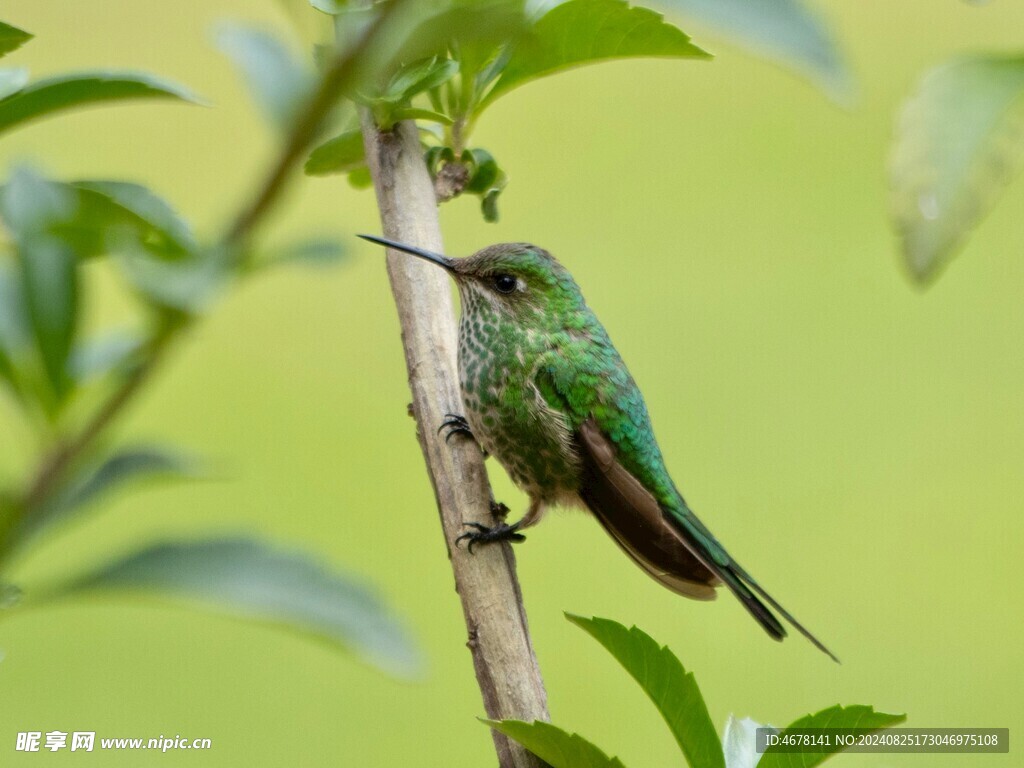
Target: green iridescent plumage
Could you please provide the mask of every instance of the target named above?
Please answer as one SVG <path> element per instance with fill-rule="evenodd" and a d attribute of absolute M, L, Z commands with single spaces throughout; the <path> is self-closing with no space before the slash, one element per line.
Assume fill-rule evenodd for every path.
<path fill-rule="evenodd" d="M 643 396 L 570 273 L 546 251 L 525 243 L 494 245 L 464 259 L 452 259 L 399 243 L 370 237 L 366 238 L 420 256 L 445 268 L 457 282 L 463 306 L 459 329 L 459 371 L 466 422 L 481 446 L 498 460 L 530 498 L 530 507 L 520 522 L 466 535 L 473 541 L 488 541 L 514 534 L 538 521 L 549 506 L 581 504 L 592 511 L 619 546 L 654 578 L 675 592 L 699 599 L 711 599 L 717 586 L 724 583 L 771 636 L 779 640 L 787 633 L 766 602 L 829 656 L 835 657 L 767 593 L 733 558 L 692 512 L 671 479 L 654 436 Z"/>

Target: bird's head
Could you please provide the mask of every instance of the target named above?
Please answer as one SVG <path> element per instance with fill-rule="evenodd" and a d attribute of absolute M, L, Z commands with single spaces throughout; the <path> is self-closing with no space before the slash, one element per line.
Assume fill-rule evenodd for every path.
<path fill-rule="evenodd" d="M 365 239 L 414 255 L 444 268 L 457 282 L 466 312 L 489 307 L 504 317 L 520 321 L 532 319 L 538 315 L 551 318 L 584 305 L 579 289 L 569 272 L 547 251 L 537 246 L 525 243 L 506 243 L 489 246 L 466 258 L 453 258 L 401 243 L 372 236 L 360 235 Z"/>

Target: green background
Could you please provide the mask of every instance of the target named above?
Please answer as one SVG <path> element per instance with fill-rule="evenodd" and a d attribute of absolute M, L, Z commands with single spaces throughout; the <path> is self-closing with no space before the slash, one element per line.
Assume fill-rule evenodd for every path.
<path fill-rule="evenodd" d="M 562 618 L 562 610 L 634 623 L 673 648 L 700 682 L 717 725 L 730 713 L 780 725 L 838 701 L 909 713 L 908 726 L 1002 726 L 1024 734 L 1020 509 L 1024 447 L 1024 258 L 1024 184 L 1016 184 L 934 289 L 922 294 L 903 277 L 886 216 L 885 158 L 896 110 L 924 68 L 957 51 L 1019 49 L 1024 11 L 1011 1 L 984 6 L 928 0 L 882 5 L 845 0 L 828 11 L 860 83 L 860 102 L 843 112 L 805 83 L 689 30 L 718 57 L 712 62 L 643 61 L 600 65 L 542 81 L 501 99 L 481 120 L 474 142 L 491 150 L 512 176 L 497 225 L 484 224 L 472 199 L 442 209 L 448 252 L 462 255 L 495 241 L 526 240 L 546 246 L 572 270 L 644 390 L 664 453 L 689 502 L 746 566 L 845 661 L 837 667 L 798 637 L 774 645 L 728 595 L 712 604 L 690 603 L 656 586 L 582 513 L 552 515 L 516 550 L 533 636 L 555 720 L 634 766 L 680 765 L 674 741 L 642 693 L 594 642 Z M 216 479 L 131 493 L 34 552 L 17 574 L 27 583 L 65 574 L 158 536 L 248 530 L 309 549 L 374 581 L 419 639 L 429 662 L 422 683 L 397 683 L 327 648 L 288 635 L 140 600 L 99 599 L 12 616 L 0 629 L 0 765 L 60 762 L 109 766 L 381 765 L 462 766 L 494 764 L 490 737 L 474 719 L 483 713 L 430 489 L 405 408 L 409 399 L 397 325 L 379 250 L 349 235 L 380 230 L 372 195 L 332 179 L 302 179 L 266 234 L 270 241 L 325 231 L 349 242 L 351 259 L 338 271 L 284 271 L 259 278 L 228 298 L 182 347 L 122 427 L 124 436 L 170 438 L 211 458 Z M 147 69 L 193 87 L 213 106 L 129 105 L 62 116 L 11 134 L 0 143 L 2 167 L 26 159 L 60 178 L 106 177 L 142 180 L 175 202 L 203 233 L 214 236 L 257 182 L 276 141 L 210 37 L 217 20 L 250 19 L 285 29 L 285 17 L 273 2 L 6 1 L 1 16 L 38 37 L 3 63 L 28 65 L 34 75 L 99 67 Z M 14 753 L 16 731 L 95 730 L 99 736 L 211 738 L 210 752 Z M 840 759 L 844 765 L 1012 765 L 1015 756 L 856 755 Z M 88 315 L 97 328 L 125 317 L 117 283 L 100 267 Z M 24 466 L 34 447 L 1 404 L 0 453 L 8 474 Z M 516 510 L 526 502 L 493 465 L 497 495 Z"/>

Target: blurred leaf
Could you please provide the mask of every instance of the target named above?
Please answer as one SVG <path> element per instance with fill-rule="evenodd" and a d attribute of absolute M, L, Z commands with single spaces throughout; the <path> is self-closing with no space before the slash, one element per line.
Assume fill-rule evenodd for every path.
<path fill-rule="evenodd" d="M 119 490 L 140 482 L 160 478 L 178 478 L 196 476 L 199 463 L 191 456 L 160 446 L 135 446 L 120 450 L 102 461 L 82 469 L 59 491 L 30 515 L 25 516 L 15 538 L 22 544 L 45 530 L 66 522 L 95 502 Z"/>
<path fill-rule="evenodd" d="M 18 393 L 17 377 L 14 363 L 10 358 L 6 350 L 0 345 L 0 378 L 8 383 L 16 394 Z"/>
<path fill-rule="evenodd" d="M 100 195 L 134 218 L 134 223 L 141 224 L 143 242 L 148 248 L 180 254 L 194 253 L 198 250 L 195 238 L 189 226 L 166 201 L 142 185 L 126 182 L 99 180 L 82 180 L 71 184 L 77 189 Z"/>
<path fill-rule="evenodd" d="M 345 7 L 345 0 L 307 0 L 309 6 L 323 13 L 333 15 L 343 11 Z"/>
<path fill-rule="evenodd" d="M 0 58 L 15 50 L 32 38 L 33 35 L 20 29 L 0 21 Z"/>
<path fill-rule="evenodd" d="M 349 184 L 356 189 L 366 189 L 372 186 L 372 177 L 368 167 L 362 166 L 349 171 L 347 178 Z"/>
<path fill-rule="evenodd" d="M 69 184 L 47 180 L 27 169 L 19 169 L 4 188 L 0 211 L 17 239 L 23 239 L 30 233 L 46 233 L 70 246 L 80 259 L 111 252 L 126 245 L 139 246 L 162 257 L 175 258 L 193 252 L 197 246 L 189 228 L 162 199 L 140 185 L 122 182 L 88 180 Z"/>
<path fill-rule="evenodd" d="M 358 130 L 352 130 L 341 134 L 331 139 L 314 149 L 305 163 L 304 170 L 307 175 L 320 176 L 335 173 L 346 173 L 365 164 L 365 154 L 362 133 Z"/>
<path fill-rule="evenodd" d="M 11 359 L 17 357 L 20 351 L 30 342 L 31 334 L 27 322 L 27 313 L 25 307 L 20 277 L 17 270 L 0 259 L 0 352 L 4 352 Z"/>
<path fill-rule="evenodd" d="M 527 722 L 515 720 L 482 720 L 482 722 L 518 742 L 539 758 L 554 768 L 624 768 L 623 763 L 617 758 L 610 758 L 596 746 L 577 734 L 571 734 L 552 724 L 541 721 Z"/>
<path fill-rule="evenodd" d="M 852 98 L 853 84 L 840 52 L 826 24 L 799 0 L 654 0 L 653 4 L 668 12 L 676 11 L 685 18 L 706 26 L 725 40 L 757 56 L 767 59 L 809 78 L 837 102 L 848 103 Z"/>
<path fill-rule="evenodd" d="M 63 185 L 54 184 L 29 167 L 21 166 L 13 171 L 9 180 L 0 190 L 0 214 L 16 240 L 20 241 L 27 237 L 45 232 L 56 222 L 66 221 L 74 215 L 77 209 L 76 196 Z"/>
<path fill-rule="evenodd" d="M 64 244 L 46 237 L 36 237 L 26 243 L 19 251 L 24 299 L 36 344 L 57 403 L 61 402 L 71 390 L 71 384 L 67 362 L 77 327 L 79 295 L 77 260 L 73 252 Z"/>
<path fill-rule="evenodd" d="M 899 715 L 876 712 L 872 707 L 863 705 L 840 706 L 836 705 L 812 715 L 807 715 L 793 722 L 782 731 L 783 735 L 791 729 L 829 728 L 834 729 L 854 729 L 872 732 L 896 725 L 906 720 L 906 715 Z M 780 751 L 775 747 L 769 747 L 763 754 L 757 768 L 812 768 L 822 763 L 831 755 L 844 750 L 839 746 L 825 747 L 822 752 L 803 752 L 797 753 Z"/>
<path fill-rule="evenodd" d="M 568 620 L 586 631 L 607 649 L 642 687 L 664 718 L 690 766 L 694 768 L 725 768 L 722 747 L 693 674 L 687 673 L 678 659 L 667 647 L 661 647 L 649 636 L 635 626 L 629 629 L 614 621 L 595 617 L 590 619 L 566 613 Z"/>
<path fill-rule="evenodd" d="M 894 225 L 901 239 L 904 258 L 912 277 L 923 284 L 933 280 L 965 243 L 971 231 L 992 208 L 1003 189 L 1024 161 L 1024 56 L 981 56 L 953 60 L 926 73 L 915 94 L 906 103 L 898 123 L 890 160 L 891 207 Z"/>
<path fill-rule="evenodd" d="M 363 660 L 394 675 L 410 676 L 419 670 L 419 656 L 405 632 L 376 595 L 351 576 L 331 570 L 304 553 L 278 549 L 256 539 L 239 537 L 200 541 L 159 543 L 109 564 L 63 588 L 58 594 L 68 595 L 88 591 L 142 590 L 162 593 L 175 598 L 198 601 L 235 617 L 268 622 L 315 635 L 354 651 Z"/>
<path fill-rule="evenodd" d="M 68 373 L 67 360 L 74 336 L 78 313 L 78 286 L 77 261 L 73 249 L 52 234 L 53 228 L 69 220 L 77 211 L 77 199 L 67 188 L 53 184 L 29 168 L 18 167 L 0 191 L 0 213 L 15 243 L 17 269 L 14 282 L 4 290 L 12 304 L 2 311 L 3 318 L 0 342 L 7 348 L 6 376 L 17 392 L 19 379 L 35 383 L 43 373 L 48 386 L 34 387 L 47 414 L 54 415 L 74 384 Z M 39 356 L 22 356 L 33 347 Z M 24 378 L 18 375 L 23 366 L 30 372 Z"/>
<path fill-rule="evenodd" d="M 189 258 L 176 261 L 159 261 L 138 249 L 132 252 L 125 252 L 118 255 L 117 262 L 122 273 L 131 285 L 149 302 L 160 307 L 189 314 L 195 314 L 205 309 L 220 292 L 230 276 L 231 263 L 225 255 L 216 252 L 200 253 Z"/>
<path fill-rule="evenodd" d="M 277 0 L 277 4 L 281 7 L 291 22 L 294 29 L 305 46 L 313 46 L 333 39 L 333 20 L 323 14 L 311 12 L 309 0 Z"/>
<path fill-rule="evenodd" d="M 80 383 L 103 376 L 122 366 L 142 348 L 144 341 L 139 335 L 123 331 L 115 331 L 104 335 L 89 339 L 77 345 L 72 352 L 69 362 L 71 375 Z"/>
<path fill-rule="evenodd" d="M 322 73 L 326 71 L 335 54 L 335 45 L 318 44 L 313 47 L 313 58 L 314 64 L 318 72 Z"/>
<path fill-rule="evenodd" d="M 730 714 L 725 727 L 722 742 L 726 768 L 756 768 L 762 755 L 757 751 L 756 734 L 758 728 L 771 728 L 771 726 L 762 725 L 749 718 L 738 719 Z"/>
<path fill-rule="evenodd" d="M 255 101 L 269 119 L 281 130 L 289 129 L 297 109 L 312 91 L 314 84 L 312 74 L 289 50 L 280 40 L 268 33 L 248 27 L 232 24 L 222 26 L 217 35 L 217 46 L 231 58 L 244 77 Z"/>
<path fill-rule="evenodd" d="M 8 384 L 12 393 L 21 399 L 21 378 L 19 374 L 21 355 L 28 343 L 29 332 L 26 326 L 26 316 L 19 277 L 16 270 L 0 259 L 0 378 Z M 0 494 L 0 516 L 4 514 L 2 494 Z"/>
<path fill-rule="evenodd" d="M 275 249 L 266 254 L 262 255 L 257 264 L 260 267 L 276 266 L 291 264 L 302 264 L 314 266 L 327 266 L 336 264 L 343 259 L 346 254 L 344 247 L 336 240 L 325 238 L 307 240 L 290 244 L 282 248 Z"/>
<path fill-rule="evenodd" d="M 0 69 L 0 102 L 12 94 L 22 90 L 27 83 L 29 78 L 29 69 L 22 67 L 14 67 Z"/>
<path fill-rule="evenodd" d="M 381 3 L 365 4 L 361 2 L 353 5 L 340 4 L 337 11 L 331 14 L 327 21 L 332 33 L 329 40 L 323 40 L 330 45 L 329 57 L 332 61 L 340 52 L 352 50 L 353 46 L 368 32 L 374 22 L 379 16 L 383 7 Z M 373 72 L 373 82 L 380 83 L 376 76 L 381 73 L 384 62 L 392 59 L 393 54 L 401 49 L 403 19 L 419 7 L 419 3 L 406 2 L 404 9 L 390 19 L 387 39 L 375 50 L 368 50 L 363 60 L 367 72 Z M 311 14 L 317 18 L 322 14 Z"/>
<path fill-rule="evenodd" d="M 0 582 L 0 610 L 10 609 L 19 603 L 22 597 L 22 591 L 17 585 Z M 0 662 L 3 658 L 2 652 L 0 652 Z"/>
<path fill-rule="evenodd" d="M 147 98 L 168 98 L 197 103 L 197 97 L 182 87 L 149 74 L 129 72 L 93 72 L 58 76 L 35 82 L 0 102 L 0 134 L 31 121 L 59 111 L 106 102 Z"/>
<path fill-rule="evenodd" d="M 534 79 L 574 67 L 605 60 L 633 57 L 660 57 L 709 58 L 708 54 L 693 44 L 685 33 L 662 20 L 661 15 L 645 8 L 631 7 L 623 0 L 569 0 L 544 14 L 513 48 L 507 64 L 491 90 L 482 100 L 482 107 L 510 90 Z"/>

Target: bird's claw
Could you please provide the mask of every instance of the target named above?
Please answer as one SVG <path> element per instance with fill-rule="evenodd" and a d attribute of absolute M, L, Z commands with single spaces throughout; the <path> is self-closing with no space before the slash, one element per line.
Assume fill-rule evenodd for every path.
<path fill-rule="evenodd" d="M 474 522 L 467 522 L 462 525 L 475 529 L 458 536 L 455 542 L 457 547 L 463 539 L 468 541 L 467 548 L 472 555 L 474 544 L 489 543 L 497 541 L 522 542 L 526 540 L 526 535 L 518 533 L 519 523 L 509 525 L 501 522 L 492 527 L 487 526 Z"/>
<path fill-rule="evenodd" d="M 473 434 L 468 422 L 464 416 L 456 414 L 447 413 L 444 420 L 438 428 L 438 434 L 447 429 L 449 430 L 445 436 L 445 443 L 447 443 L 454 434 L 463 434 L 473 439 Z"/>

